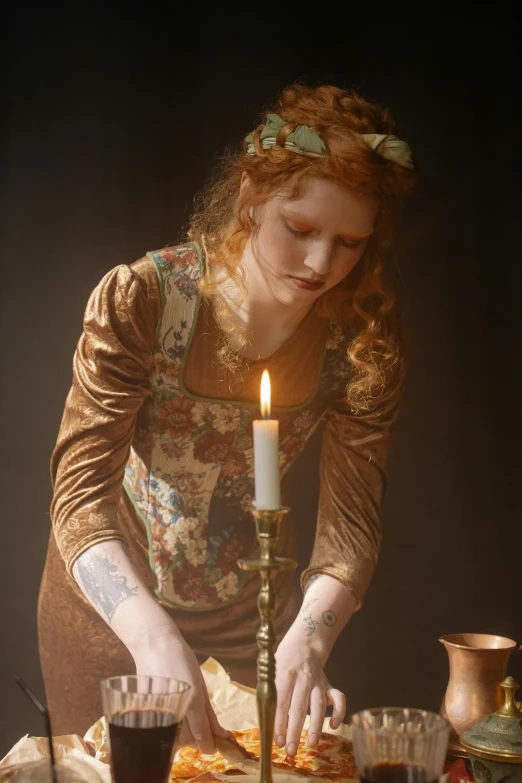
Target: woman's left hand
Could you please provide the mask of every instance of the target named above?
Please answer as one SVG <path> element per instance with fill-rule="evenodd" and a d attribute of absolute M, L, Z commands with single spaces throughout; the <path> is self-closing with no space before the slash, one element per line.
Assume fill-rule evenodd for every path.
<path fill-rule="evenodd" d="M 303 642 L 296 644 L 296 640 L 287 637 L 280 643 L 276 655 L 276 671 L 277 705 L 274 732 L 274 742 L 281 747 L 285 745 L 288 756 L 295 756 L 299 743 L 308 708 L 310 705 L 310 721 L 306 743 L 312 747 L 318 744 L 322 729 L 327 705 L 334 705 L 330 725 L 334 729 L 339 726 L 346 713 L 346 699 L 342 692 L 331 687 L 323 671 L 322 652 L 316 648 Z"/>

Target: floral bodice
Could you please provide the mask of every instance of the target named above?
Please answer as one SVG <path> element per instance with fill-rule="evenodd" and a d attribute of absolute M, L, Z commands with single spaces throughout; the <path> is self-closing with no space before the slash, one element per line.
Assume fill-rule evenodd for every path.
<path fill-rule="evenodd" d="M 194 243 L 149 253 L 159 276 L 163 302 L 149 382 L 151 389 L 144 416 L 147 425 L 135 436 L 125 471 L 124 487 L 147 529 L 150 566 L 155 576 L 157 596 L 167 604 L 191 611 L 204 611 L 233 602 L 241 591 L 243 576 L 237 565 L 238 558 L 250 556 L 255 542 L 255 530 L 250 511 L 254 489 L 252 420 L 259 415 L 257 405 L 199 397 L 186 390 L 183 379 L 184 361 L 190 346 L 200 307 L 199 279 L 204 269 L 199 249 Z M 316 387 L 310 399 L 295 408 L 273 409 L 273 413 L 280 421 L 280 468 L 282 478 L 298 457 L 334 399 L 341 394 L 348 381 L 347 334 L 339 325 L 331 324 L 325 338 Z"/>

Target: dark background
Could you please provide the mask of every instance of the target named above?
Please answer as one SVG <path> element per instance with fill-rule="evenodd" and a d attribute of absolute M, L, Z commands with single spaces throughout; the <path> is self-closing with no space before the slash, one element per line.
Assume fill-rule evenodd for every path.
<path fill-rule="evenodd" d="M 393 108 L 414 150 L 422 182 L 404 217 L 397 245 L 397 277 L 413 338 L 409 379 L 390 467 L 391 480 L 385 507 L 385 537 L 380 566 L 363 607 L 341 637 L 327 667 L 331 680 L 347 692 L 349 709 L 394 702 L 438 709 L 448 677 L 446 654 L 437 637 L 453 631 L 496 632 L 522 641 L 522 611 L 520 607 L 521 429 L 520 358 L 521 173 L 520 44 L 514 9 L 491 3 L 471 14 L 456 2 L 447 13 L 422 5 L 423 23 L 406 8 L 323 4 L 239 4 L 235 7 L 153 3 L 134 12 L 83 4 L 82 11 L 20 5 L 7 19 L 3 92 L 1 287 L 2 530 L 0 576 L 0 756 L 25 732 L 41 734 L 40 719 L 12 681 L 18 672 L 42 695 L 36 640 L 36 600 L 50 526 L 48 465 L 71 376 L 71 360 L 88 294 L 107 270 L 179 238 L 191 207 L 219 152 L 255 127 L 259 112 L 292 80 L 351 86 Z M 317 440 L 301 465 L 300 483 L 294 473 L 295 502 L 304 529 L 314 525 Z M 510 671 L 522 677 L 520 658 L 513 654 Z"/>

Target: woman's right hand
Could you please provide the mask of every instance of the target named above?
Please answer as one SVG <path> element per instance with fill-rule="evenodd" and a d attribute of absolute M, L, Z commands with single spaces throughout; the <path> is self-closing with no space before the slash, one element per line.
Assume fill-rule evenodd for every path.
<path fill-rule="evenodd" d="M 165 626 L 137 645 L 133 651 L 137 675 L 160 676 L 178 679 L 190 685 L 191 691 L 189 704 L 185 719 L 182 725 L 178 742 L 179 746 L 194 745 L 203 753 L 210 754 L 216 752 L 214 736 L 228 738 L 228 732 L 220 726 L 211 704 L 203 677 L 196 656 L 175 628 Z"/>
<path fill-rule="evenodd" d="M 131 561 L 124 543 L 118 540 L 110 540 L 95 544 L 78 558 L 73 568 L 73 573 L 83 593 L 109 625 L 133 657 L 138 675 L 161 676 L 177 679 L 190 685 L 189 707 L 180 735 L 181 745 L 194 744 L 204 753 L 215 753 L 214 736 L 229 737 L 228 733 L 220 726 L 210 703 L 204 680 L 195 655 L 181 635 L 173 620 L 152 594 Z M 107 590 L 114 603 L 105 600 Z M 109 602 L 111 611 L 106 611 Z"/>

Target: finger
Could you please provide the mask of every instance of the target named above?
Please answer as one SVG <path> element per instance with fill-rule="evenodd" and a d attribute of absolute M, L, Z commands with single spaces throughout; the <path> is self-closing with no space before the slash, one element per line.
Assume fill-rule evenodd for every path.
<path fill-rule="evenodd" d="M 286 678 L 277 683 L 277 705 L 274 726 L 274 741 L 277 746 L 281 747 L 285 746 L 287 729 L 288 719 L 294 683 L 293 678 Z"/>
<path fill-rule="evenodd" d="M 191 744 L 194 744 L 194 740 L 191 733 L 187 722 L 185 718 L 182 723 L 180 729 L 177 740 L 177 747 L 181 748 Z"/>
<path fill-rule="evenodd" d="M 333 711 L 330 720 L 330 727 L 336 730 L 346 715 L 346 699 L 344 694 L 340 691 L 333 688 L 329 688 L 326 693 L 327 703 L 333 705 Z"/>
<path fill-rule="evenodd" d="M 213 735 L 228 739 L 230 737 L 230 733 L 221 726 L 215 713 L 210 700 L 206 686 L 203 684 L 203 696 L 205 704 L 205 707 L 211 731 Z"/>
<path fill-rule="evenodd" d="M 197 688 L 192 687 L 189 695 L 186 713 L 185 717 L 182 721 L 178 738 L 178 747 L 183 747 L 188 746 L 197 748 L 197 744 L 193 736 L 189 725 L 188 718 L 192 711 L 198 709 L 198 702 L 199 696 Z"/>
<path fill-rule="evenodd" d="M 205 703 L 202 692 L 194 701 L 191 709 L 187 716 L 188 726 L 198 748 L 203 754 L 214 754 L 216 749 L 205 706 Z"/>
<path fill-rule="evenodd" d="M 298 748 L 304 723 L 308 708 L 312 686 L 309 680 L 301 678 L 297 680 L 294 688 L 288 718 L 288 723 L 286 737 L 286 751 L 289 756 L 295 756 Z"/>
<path fill-rule="evenodd" d="M 319 686 L 315 686 L 312 690 L 310 696 L 310 720 L 307 737 L 307 744 L 312 747 L 317 746 L 321 734 L 325 715 L 327 701 L 324 689 Z"/>

